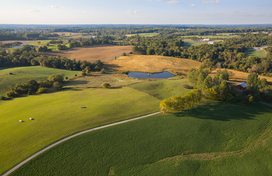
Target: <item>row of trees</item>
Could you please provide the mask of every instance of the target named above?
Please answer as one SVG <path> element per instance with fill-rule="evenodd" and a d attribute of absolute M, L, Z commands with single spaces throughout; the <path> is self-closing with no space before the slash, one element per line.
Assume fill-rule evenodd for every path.
<path fill-rule="evenodd" d="M 164 100 L 160 103 L 160 108 L 162 112 L 180 111 L 181 111 L 187 108 L 193 107 L 195 104 L 200 102 L 202 97 L 201 92 L 199 89 L 195 89 L 189 92 L 184 95 L 178 96 L 172 96 L 170 99 Z"/>
<path fill-rule="evenodd" d="M 38 82 L 34 80 L 30 80 L 25 83 L 21 84 L 15 84 L 17 85 L 10 90 L 11 91 L 6 92 L 7 99 L 8 98 L 12 98 L 17 97 L 26 94 L 32 95 L 31 94 L 47 92 L 51 89 L 53 90 L 57 90 L 62 88 L 63 86 L 62 84 L 64 80 L 64 75 L 62 74 L 55 74 L 50 76 L 49 76 L 47 80 L 39 82 Z"/>
<path fill-rule="evenodd" d="M 12 53 L 5 51 L 0 51 L 0 67 L 9 67 L 14 66 L 12 67 L 23 66 L 34 66 L 38 65 L 46 67 L 56 68 L 70 70 L 79 70 L 77 71 L 84 70 L 87 66 L 89 71 L 100 71 L 103 67 L 103 63 L 99 60 L 98 60 L 93 63 L 87 62 L 88 61 L 72 60 L 65 58 L 67 57 L 53 56 L 49 56 L 45 55 L 41 52 L 36 51 L 34 47 L 26 45 L 21 49 L 17 49 L 12 52 Z"/>
<path fill-rule="evenodd" d="M 240 100 L 240 99 L 239 95 L 234 92 L 232 88 L 233 87 L 228 86 L 227 81 L 229 80 L 230 74 L 227 70 L 223 70 L 223 71 L 218 70 L 213 78 L 212 77 L 208 75 L 209 71 L 205 69 L 196 69 L 194 68 L 189 71 L 188 76 L 188 80 L 189 84 L 195 88 L 200 89 L 202 92 L 205 98 L 215 100 L 232 102 L 236 102 Z"/>

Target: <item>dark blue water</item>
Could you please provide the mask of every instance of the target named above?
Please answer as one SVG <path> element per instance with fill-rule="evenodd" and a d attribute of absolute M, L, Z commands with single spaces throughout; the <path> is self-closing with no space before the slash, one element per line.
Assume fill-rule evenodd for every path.
<path fill-rule="evenodd" d="M 176 76 L 170 73 L 165 71 L 165 72 L 151 74 L 151 73 L 135 72 L 130 72 L 129 71 L 128 76 L 135 78 L 148 79 L 150 78 L 151 79 L 165 79 Z"/>

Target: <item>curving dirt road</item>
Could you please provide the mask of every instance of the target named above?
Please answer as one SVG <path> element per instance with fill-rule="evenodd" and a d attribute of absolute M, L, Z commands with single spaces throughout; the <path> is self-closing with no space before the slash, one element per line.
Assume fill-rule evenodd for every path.
<path fill-rule="evenodd" d="M 66 141 L 77 136 L 93 131 L 117 125 L 132 121 L 133 121 L 144 118 L 151 116 L 156 115 L 162 112 L 157 112 L 155 113 L 150 114 L 143 116 L 137 117 L 135 118 L 122 121 L 106 125 L 99 127 L 94 128 L 77 133 L 71 136 L 65 138 L 57 142 L 52 144 L 38 152 L 33 155 L 20 163 L 14 167 L 4 174 L 3 175 L 3 176 L 7 176 L 14 171 L 32 159 L 41 154 L 57 145 Z"/>

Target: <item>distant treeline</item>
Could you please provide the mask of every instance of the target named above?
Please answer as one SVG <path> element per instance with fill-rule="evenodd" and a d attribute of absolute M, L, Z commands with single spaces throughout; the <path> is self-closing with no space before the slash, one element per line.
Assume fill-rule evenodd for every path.
<path fill-rule="evenodd" d="M 44 33 L 31 33 L 19 32 L 13 33 L 7 32 L 3 32 L 5 33 L 0 33 L 0 41 L 11 40 L 39 40 L 54 39 L 58 39 L 59 35 L 58 34 Z"/>
<path fill-rule="evenodd" d="M 19 42 L 5 43 L 1 43 L 0 41 L 0 48 L 10 48 L 15 46 L 19 46 L 23 43 Z"/>
<path fill-rule="evenodd" d="M 267 56 L 263 58 L 253 57 L 249 56 L 249 57 L 246 56 L 246 52 L 248 48 L 257 47 L 264 45 L 272 45 L 272 37 L 267 35 L 261 34 L 256 35 L 254 34 L 248 34 L 246 35 L 242 35 L 238 37 L 227 39 L 226 38 L 222 44 L 204 44 L 195 46 L 191 46 L 190 48 L 183 47 L 183 40 L 179 39 L 174 35 L 162 36 L 158 36 L 150 38 L 143 37 L 137 36 L 133 36 L 126 40 L 124 40 L 125 44 L 137 45 L 133 47 L 133 52 L 141 54 L 171 56 L 181 58 L 186 58 L 202 62 L 203 66 L 208 67 L 228 68 L 251 73 L 272 73 L 272 48 L 270 47 L 266 48 Z"/>
<path fill-rule="evenodd" d="M 26 45 L 21 49 L 16 49 L 11 53 L 10 53 L 6 51 L 0 51 L 0 67 L 8 67 L 29 66 L 33 66 L 38 65 L 46 67 L 56 68 L 70 70 L 80 70 L 78 71 L 84 70 L 87 66 L 90 71 L 99 71 L 102 69 L 103 63 L 99 60 L 93 63 L 92 63 L 85 61 L 79 61 L 67 59 L 66 57 L 54 56 L 49 56 L 45 55 L 41 52 L 36 51 L 35 47 Z"/>

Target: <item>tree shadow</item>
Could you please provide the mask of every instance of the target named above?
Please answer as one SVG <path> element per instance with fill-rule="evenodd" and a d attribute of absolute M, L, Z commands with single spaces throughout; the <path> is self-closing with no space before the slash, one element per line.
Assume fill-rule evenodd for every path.
<path fill-rule="evenodd" d="M 263 105 L 259 103 L 254 103 L 251 105 L 246 105 L 239 103 L 216 102 L 215 102 L 211 102 L 213 103 L 207 103 L 203 105 L 200 105 L 196 107 L 182 111 L 183 112 L 174 113 L 177 117 L 181 117 L 190 116 L 195 118 L 204 119 L 210 119 L 220 121 L 241 120 L 254 120 L 256 116 L 260 115 L 260 114 L 272 112 L 272 108 L 268 106 Z"/>

